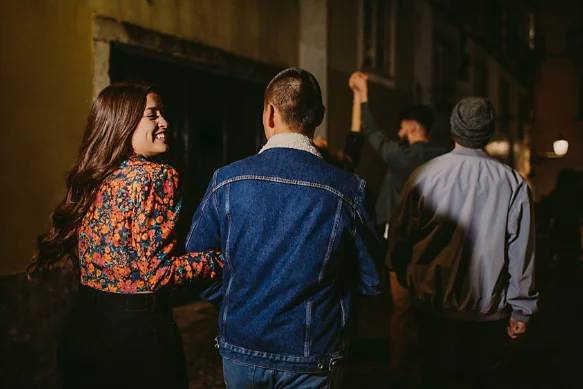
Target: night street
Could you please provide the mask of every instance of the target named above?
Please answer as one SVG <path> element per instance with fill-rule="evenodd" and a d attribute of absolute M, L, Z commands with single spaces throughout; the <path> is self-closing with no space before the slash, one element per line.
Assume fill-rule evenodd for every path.
<path fill-rule="evenodd" d="M 576 287 L 561 289 L 556 278 L 541 284 L 540 312 L 534 319 L 523 338 L 510 342 L 508 382 L 507 388 L 580 388 L 580 369 L 583 364 L 583 300 L 583 284 L 579 276 L 579 283 Z M 368 299 L 359 322 L 359 338 L 353 342 L 353 354 L 344 374 L 344 389 L 366 389 L 388 388 L 388 344 L 389 302 L 382 299 Z M 217 312 L 213 307 L 205 303 L 198 302 L 174 308 L 175 318 L 181 329 L 189 365 L 190 389 L 207 388 L 224 388 L 218 352 L 214 347 L 214 338 L 217 331 Z"/>
<path fill-rule="evenodd" d="M 0 76 L 3 128 L 0 257 L 0 389 L 316 389 L 458 389 L 583 388 L 583 0 L 0 0 Z"/>

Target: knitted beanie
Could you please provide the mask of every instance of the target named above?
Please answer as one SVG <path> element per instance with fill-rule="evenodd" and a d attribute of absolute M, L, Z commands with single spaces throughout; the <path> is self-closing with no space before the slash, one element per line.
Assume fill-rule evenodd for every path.
<path fill-rule="evenodd" d="M 469 97 L 463 99 L 457 103 L 453 110 L 450 121 L 451 127 L 451 132 L 453 140 L 462 146 L 475 149 L 482 149 L 487 145 L 494 132 L 495 109 L 489 99 L 481 97 Z"/>

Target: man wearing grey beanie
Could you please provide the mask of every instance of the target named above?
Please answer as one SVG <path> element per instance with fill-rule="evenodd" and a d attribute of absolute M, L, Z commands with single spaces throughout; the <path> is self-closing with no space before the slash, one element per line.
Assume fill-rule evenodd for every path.
<path fill-rule="evenodd" d="M 456 145 L 453 151 L 430 161 L 416 170 L 405 185 L 404 191 L 390 223 L 387 263 L 396 273 L 401 284 L 409 290 L 417 313 L 420 340 L 423 348 L 423 376 L 428 387 L 450 387 L 455 383 L 464 382 L 472 387 L 498 387 L 497 379 L 508 338 L 514 339 L 525 332 L 531 316 L 536 312 L 538 298 L 534 283 L 534 250 L 535 234 L 531 193 L 525 180 L 513 169 L 491 158 L 483 151 L 494 132 L 495 110 L 488 98 L 470 97 L 462 100 L 454 107 L 451 117 L 451 133 Z"/>

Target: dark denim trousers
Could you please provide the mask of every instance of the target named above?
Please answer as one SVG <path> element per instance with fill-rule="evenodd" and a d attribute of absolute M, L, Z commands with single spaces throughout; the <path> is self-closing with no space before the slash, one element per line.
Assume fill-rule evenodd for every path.
<path fill-rule="evenodd" d="M 270 389 L 274 388 L 283 389 L 341 389 L 342 370 L 340 367 L 332 370 L 320 373 L 299 373 L 269 369 L 262 368 L 257 366 L 240 364 L 235 361 L 223 357 L 223 368 L 225 381 L 227 389 Z"/>
<path fill-rule="evenodd" d="M 123 295 L 99 291 L 81 286 L 79 299 L 66 322 L 60 339 L 58 355 L 58 365 L 64 389 L 93 388 L 153 388 L 184 389 L 188 388 L 187 372 L 181 337 L 173 319 L 169 295 L 151 294 Z"/>

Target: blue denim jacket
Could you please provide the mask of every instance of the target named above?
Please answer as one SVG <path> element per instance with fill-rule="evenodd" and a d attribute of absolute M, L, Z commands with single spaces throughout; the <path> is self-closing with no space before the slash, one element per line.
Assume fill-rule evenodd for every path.
<path fill-rule="evenodd" d="M 276 147 L 222 168 L 215 172 L 204 198 L 194 216 L 187 243 L 189 253 L 210 248 L 221 248 L 225 262 L 222 282 L 206 291 L 207 299 L 221 304 L 218 344 L 222 356 L 243 363 L 275 369 L 299 372 L 317 372 L 332 369 L 344 355 L 348 333 L 346 324 L 350 316 L 352 294 L 375 295 L 381 292 L 382 249 L 374 228 L 371 210 L 365 195 L 365 182 L 356 176 L 335 167 L 312 153 L 295 148 Z"/>

